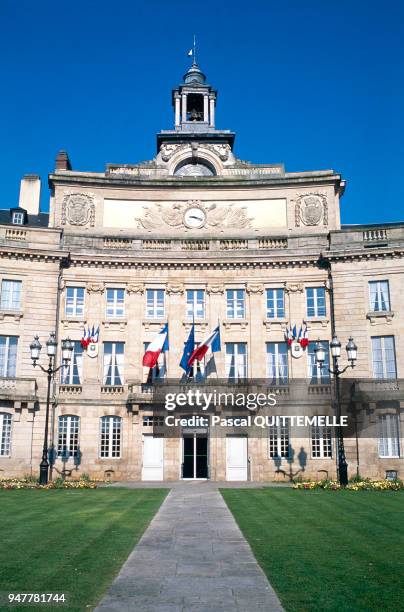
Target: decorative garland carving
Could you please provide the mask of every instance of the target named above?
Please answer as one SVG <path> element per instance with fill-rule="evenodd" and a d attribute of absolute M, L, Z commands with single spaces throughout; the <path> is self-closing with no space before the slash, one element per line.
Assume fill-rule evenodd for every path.
<path fill-rule="evenodd" d="M 224 286 L 220 284 L 212 284 L 207 286 L 207 293 L 210 294 L 223 294 L 224 292 Z"/>
<path fill-rule="evenodd" d="M 184 288 L 183 284 L 179 283 L 169 283 L 171 284 L 167 284 L 167 288 L 166 291 L 168 295 L 182 295 L 184 292 Z"/>
<path fill-rule="evenodd" d="M 128 294 L 136 293 L 137 294 L 143 294 L 144 292 L 144 285 L 141 283 L 128 283 L 126 287 L 126 290 Z"/>
<path fill-rule="evenodd" d="M 285 281 L 284 284 L 285 291 L 288 293 L 303 293 L 304 289 L 304 284 L 302 283 L 290 283 Z"/>
<path fill-rule="evenodd" d="M 91 282 L 87 283 L 86 288 L 88 293 L 100 293 L 100 294 L 104 293 L 105 287 L 104 283 L 100 282 Z"/>
<path fill-rule="evenodd" d="M 247 289 L 247 293 L 252 294 L 262 294 L 264 291 L 264 286 L 261 284 L 254 284 L 250 283 L 252 284 L 247 284 L 246 291 Z"/>

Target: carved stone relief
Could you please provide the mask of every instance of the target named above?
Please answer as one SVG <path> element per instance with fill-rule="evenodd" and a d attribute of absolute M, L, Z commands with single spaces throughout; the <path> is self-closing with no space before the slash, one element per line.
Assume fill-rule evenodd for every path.
<path fill-rule="evenodd" d="M 200 209 L 204 219 L 202 227 L 209 228 L 217 227 L 222 228 L 250 228 L 252 219 L 247 216 L 246 207 L 239 207 L 232 204 L 217 204 L 215 203 L 205 204 L 198 200 L 191 200 L 186 203 L 182 203 L 164 204 L 158 203 L 148 206 L 144 206 L 144 212 L 141 217 L 136 218 L 138 229 L 145 229 L 149 231 L 156 229 L 164 229 L 164 227 L 179 228 L 189 227 L 184 222 L 184 218 L 186 211 L 190 208 L 196 208 Z"/>
<path fill-rule="evenodd" d="M 98 282 L 91 282 L 87 283 L 86 288 L 88 293 L 103 293 L 105 289 L 104 283 Z"/>
<path fill-rule="evenodd" d="M 77 193 L 65 192 L 62 202 L 61 221 L 62 225 L 84 226 L 89 224 L 93 228 L 95 224 L 95 215 L 94 194 L 86 193 Z"/>
<path fill-rule="evenodd" d="M 304 289 L 304 287 L 303 283 L 292 283 L 286 282 L 285 281 L 284 286 L 286 292 L 295 293 L 303 293 Z"/>
<path fill-rule="evenodd" d="M 247 293 L 252 294 L 262 294 L 264 291 L 264 286 L 261 284 L 247 284 Z"/>
<path fill-rule="evenodd" d="M 167 289 L 166 290 L 168 295 L 173 295 L 177 294 L 180 295 L 184 293 L 184 286 L 180 283 L 171 283 L 167 285 Z"/>
<path fill-rule="evenodd" d="M 307 193 L 299 196 L 296 201 L 295 208 L 295 226 L 298 227 L 302 224 L 308 226 L 318 226 L 322 220 L 324 226 L 328 225 L 328 207 L 326 195 L 319 193 Z"/>
<path fill-rule="evenodd" d="M 208 294 L 223 294 L 224 292 L 224 286 L 220 284 L 211 284 L 207 286 L 207 290 Z"/>
<path fill-rule="evenodd" d="M 141 294 L 144 293 L 144 285 L 141 283 L 128 283 L 126 287 L 126 290 L 128 294 L 135 293 Z"/>

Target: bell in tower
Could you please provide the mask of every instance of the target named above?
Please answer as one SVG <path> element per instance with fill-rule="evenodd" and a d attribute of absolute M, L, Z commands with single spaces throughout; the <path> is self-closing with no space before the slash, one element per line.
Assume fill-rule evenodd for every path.
<path fill-rule="evenodd" d="M 199 67 L 194 57 L 192 65 L 184 76 L 182 84 L 177 88 L 173 90 L 173 103 L 175 114 L 175 130 L 182 131 L 206 131 L 215 129 L 215 109 L 217 92 L 211 86 L 206 83 L 206 77 Z"/>

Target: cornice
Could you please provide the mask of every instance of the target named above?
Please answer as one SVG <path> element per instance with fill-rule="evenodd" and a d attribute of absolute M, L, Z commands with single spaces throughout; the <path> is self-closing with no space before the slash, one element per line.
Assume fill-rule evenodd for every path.
<path fill-rule="evenodd" d="M 332 262 L 347 261 L 365 261 L 383 259 L 398 259 L 404 257 L 404 246 L 400 248 L 385 248 L 377 250 L 376 249 L 362 250 L 352 250 L 339 252 L 337 251 L 324 251 L 320 256 Z"/>
<path fill-rule="evenodd" d="M 60 260 L 68 256 L 68 251 L 49 251 L 38 249 L 21 249 L 10 247 L 6 247 L 2 245 L 0 248 L 0 258 L 31 260 L 53 262 L 60 262 Z"/>
<path fill-rule="evenodd" d="M 342 180 L 341 175 L 336 174 L 305 176 L 290 176 L 286 175 L 279 177 L 268 176 L 255 178 L 241 177 L 198 177 L 175 177 L 171 176 L 150 178 L 151 177 L 139 177 L 116 175 L 101 176 L 81 175 L 70 173 L 49 174 L 49 185 L 51 189 L 56 185 L 76 185 L 92 187 L 105 186 L 116 188 L 125 188 L 132 187 L 149 189 L 174 187 L 188 189 L 212 188 L 219 189 L 254 187 L 300 185 L 338 185 Z"/>

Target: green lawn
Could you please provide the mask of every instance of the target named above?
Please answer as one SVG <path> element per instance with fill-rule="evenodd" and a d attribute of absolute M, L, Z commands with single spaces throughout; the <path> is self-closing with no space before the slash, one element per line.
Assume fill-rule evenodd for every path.
<path fill-rule="evenodd" d="M 259 562 L 288 612 L 292 611 L 323 612 L 329 611 L 372 612 L 377 611 L 404 612 L 404 494 L 400 492 L 305 491 L 288 489 L 267 488 L 263 489 L 221 489 L 222 494 Z"/>
<path fill-rule="evenodd" d="M 167 493 L 167 489 L 143 489 L 102 488 L 93 490 L 28 490 L 0 491 L 0 592 L 3 596 L 0 609 L 25 610 L 39 608 L 17 607 L 9 608 L 4 606 L 4 594 L 10 592 L 48 592 L 68 593 L 69 605 L 56 607 L 42 606 L 44 610 L 78 611 L 89 610 L 96 604 L 108 587 L 161 504 Z"/>

